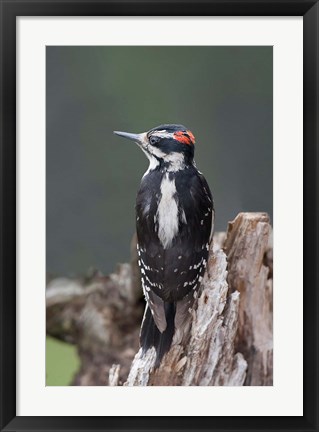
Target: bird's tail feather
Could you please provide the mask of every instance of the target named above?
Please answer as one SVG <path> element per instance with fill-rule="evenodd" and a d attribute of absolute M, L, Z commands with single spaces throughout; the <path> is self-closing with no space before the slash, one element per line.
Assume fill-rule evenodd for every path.
<path fill-rule="evenodd" d="M 174 335 L 175 327 L 174 323 L 176 308 L 174 303 L 164 303 L 165 313 L 167 325 L 166 329 L 161 333 L 158 329 L 153 318 L 150 308 L 147 305 L 145 312 L 142 324 L 140 336 L 140 343 L 144 354 L 149 348 L 154 346 L 156 351 L 156 356 L 155 367 L 158 367 L 165 353 L 169 351 L 172 341 Z"/>

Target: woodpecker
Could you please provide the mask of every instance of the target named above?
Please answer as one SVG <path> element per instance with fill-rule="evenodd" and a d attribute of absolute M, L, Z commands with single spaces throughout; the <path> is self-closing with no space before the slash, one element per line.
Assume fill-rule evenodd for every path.
<path fill-rule="evenodd" d="M 136 200 L 136 221 L 138 262 L 141 274 L 141 282 L 146 302 L 146 306 L 140 332 L 140 342 L 143 352 L 154 346 L 156 350 L 155 367 L 158 367 L 165 353 L 169 351 L 175 332 L 182 334 L 187 325 L 206 267 L 214 223 L 214 208 L 212 196 L 208 185 L 202 173 L 197 169 L 194 159 L 195 138 L 191 131 L 181 124 L 164 124 L 139 134 L 115 131 L 115 134 L 135 142 L 149 159 L 149 166 L 142 178 Z"/>

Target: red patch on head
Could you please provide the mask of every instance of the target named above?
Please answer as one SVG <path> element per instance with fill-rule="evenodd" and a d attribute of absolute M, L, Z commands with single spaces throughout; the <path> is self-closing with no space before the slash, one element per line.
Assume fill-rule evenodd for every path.
<path fill-rule="evenodd" d="M 178 131 L 174 133 L 174 139 L 175 139 L 184 144 L 190 145 L 194 145 L 195 141 L 195 138 L 191 131 L 187 130 L 188 131 Z"/>

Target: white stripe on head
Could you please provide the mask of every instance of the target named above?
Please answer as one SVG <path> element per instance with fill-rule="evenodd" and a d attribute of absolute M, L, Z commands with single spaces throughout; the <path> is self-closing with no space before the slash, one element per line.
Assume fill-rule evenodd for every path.
<path fill-rule="evenodd" d="M 164 157 L 164 161 L 169 163 L 169 168 L 168 166 L 167 171 L 175 172 L 185 168 L 185 159 L 183 153 L 175 152 L 171 152 Z"/>
<path fill-rule="evenodd" d="M 157 130 L 153 132 L 149 135 L 154 136 L 161 138 L 174 138 L 174 133 L 167 132 L 167 130 Z"/>

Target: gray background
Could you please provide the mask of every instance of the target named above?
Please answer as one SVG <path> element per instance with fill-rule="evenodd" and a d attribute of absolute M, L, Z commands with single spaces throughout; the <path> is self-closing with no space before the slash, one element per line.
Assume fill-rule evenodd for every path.
<path fill-rule="evenodd" d="M 214 197 L 216 212 L 216 230 L 225 230 L 228 222 L 240 211 L 265 211 L 272 215 L 272 90 L 272 47 L 46 47 L 46 108 L 47 130 L 46 156 L 47 244 L 47 272 L 57 275 L 72 275 L 84 273 L 92 266 L 106 273 L 113 270 L 117 262 L 129 260 L 129 247 L 135 224 L 134 207 L 137 188 L 148 163 L 144 155 L 135 144 L 112 135 L 113 129 L 138 133 L 163 123 L 182 123 L 192 131 L 196 138 L 196 163 L 207 179 Z"/>

